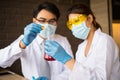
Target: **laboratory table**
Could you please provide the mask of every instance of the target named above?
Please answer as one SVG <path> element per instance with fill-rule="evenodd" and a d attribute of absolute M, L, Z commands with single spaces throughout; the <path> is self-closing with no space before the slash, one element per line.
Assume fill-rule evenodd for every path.
<path fill-rule="evenodd" d="M 13 72 L 8 70 L 0 70 L 0 80 L 29 80 L 24 78 L 24 77 Z"/>

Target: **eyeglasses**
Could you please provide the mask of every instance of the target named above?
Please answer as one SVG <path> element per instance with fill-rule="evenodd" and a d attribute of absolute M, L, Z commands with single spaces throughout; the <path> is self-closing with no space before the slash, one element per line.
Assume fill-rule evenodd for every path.
<path fill-rule="evenodd" d="M 73 27 L 72 28 L 73 23 L 75 25 L 81 24 L 84 20 L 85 21 L 87 17 L 87 15 L 81 14 L 76 17 L 68 21 L 67 22 L 67 26 L 71 31 Z"/>
<path fill-rule="evenodd" d="M 47 21 L 46 19 L 40 19 L 42 20 L 35 18 L 39 23 L 44 24 L 47 22 L 48 24 L 55 25 L 57 24 L 57 20 L 56 19 L 52 19 Z"/>

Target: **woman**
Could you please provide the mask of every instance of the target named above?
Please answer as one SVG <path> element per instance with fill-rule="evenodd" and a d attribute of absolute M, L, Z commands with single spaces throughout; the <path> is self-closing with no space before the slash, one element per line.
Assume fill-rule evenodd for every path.
<path fill-rule="evenodd" d="M 67 53 L 57 42 L 53 41 L 47 40 L 45 44 L 45 49 L 46 53 L 52 56 L 57 60 L 65 64 L 71 71 L 71 73 L 69 77 L 69 80 L 120 80 L 119 74 L 120 76 L 120 70 L 119 57 L 118 55 L 119 51 L 117 46 L 113 39 L 108 35 L 102 32 L 101 30 L 101 26 L 97 23 L 94 15 L 90 8 L 82 4 L 75 4 L 77 5 L 73 5 L 68 11 L 68 20 L 67 24 L 68 28 L 72 31 L 72 33 L 76 38 L 84 40 L 80 45 L 79 43 L 78 49 L 76 53 L 76 59 L 71 58 Z"/>

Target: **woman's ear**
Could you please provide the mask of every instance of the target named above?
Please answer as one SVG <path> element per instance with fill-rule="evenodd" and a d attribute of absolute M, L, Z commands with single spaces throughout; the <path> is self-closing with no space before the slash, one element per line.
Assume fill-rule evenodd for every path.
<path fill-rule="evenodd" d="M 93 17 L 90 13 L 87 18 L 87 21 L 90 23 L 94 22 L 93 21 Z"/>
<path fill-rule="evenodd" d="M 37 19 L 33 18 L 33 22 L 36 22 L 36 20 Z"/>

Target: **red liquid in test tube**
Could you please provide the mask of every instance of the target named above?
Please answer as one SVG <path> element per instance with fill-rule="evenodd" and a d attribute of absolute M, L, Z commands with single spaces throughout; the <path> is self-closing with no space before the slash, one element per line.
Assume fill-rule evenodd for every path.
<path fill-rule="evenodd" d="M 45 53 L 44 54 L 44 59 L 48 61 L 54 61 L 55 60 L 52 56 L 48 55 Z"/>
<path fill-rule="evenodd" d="M 48 55 L 45 53 L 44 54 L 44 59 L 48 61 L 55 61 L 55 60 L 52 56 Z M 50 40 L 50 37 L 46 38 L 49 40 Z"/>

